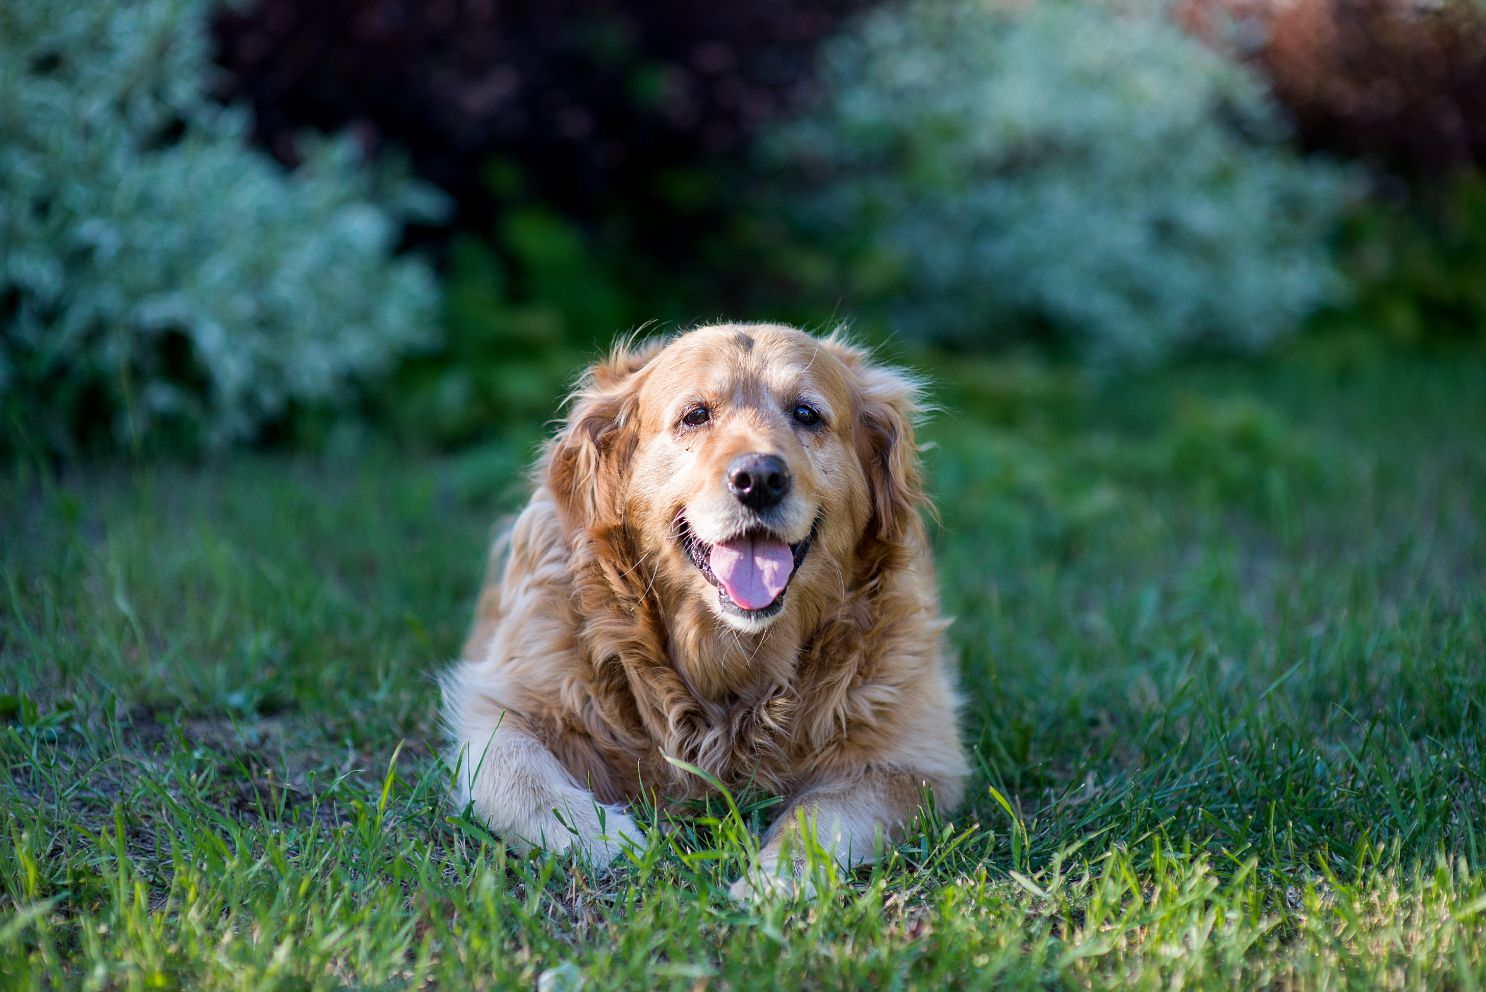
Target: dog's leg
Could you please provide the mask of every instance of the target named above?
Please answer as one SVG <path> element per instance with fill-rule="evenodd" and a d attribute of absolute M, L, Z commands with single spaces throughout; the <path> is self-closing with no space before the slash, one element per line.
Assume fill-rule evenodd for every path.
<path fill-rule="evenodd" d="M 809 891 L 801 823 L 813 832 L 815 841 L 843 867 L 849 868 L 876 858 L 885 845 L 893 841 L 918 812 L 922 788 L 934 789 L 936 783 L 928 777 L 906 772 L 874 770 L 818 785 L 791 802 L 765 836 L 758 860 L 729 890 L 734 900 L 755 900 L 772 892 Z M 958 783 L 940 786 L 958 793 Z"/>
<path fill-rule="evenodd" d="M 455 801 L 462 807 L 469 803 L 496 835 L 521 853 L 535 847 L 557 852 L 571 849 L 597 866 L 606 864 L 621 854 L 626 843 L 644 847 L 643 832 L 621 808 L 601 804 L 516 717 L 490 705 L 469 705 L 468 697 L 451 707 L 450 720 L 456 731 L 456 751 L 450 763 L 456 768 Z"/>

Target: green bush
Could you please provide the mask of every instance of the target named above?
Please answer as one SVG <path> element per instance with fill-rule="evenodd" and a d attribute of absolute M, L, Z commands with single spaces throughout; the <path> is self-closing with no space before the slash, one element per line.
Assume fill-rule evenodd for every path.
<path fill-rule="evenodd" d="M 1262 87 L 1242 69 L 1182 33 L 1166 16 L 1066 0 L 1002 6 L 982 0 L 915 0 L 870 14 L 827 49 L 823 103 L 777 136 L 774 147 L 788 167 L 809 180 L 795 206 L 823 238 L 847 245 L 872 269 L 882 297 L 900 302 L 896 318 L 907 334 L 960 346 L 979 346 L 1027 337 L 1053 337 L 1098 363 L 1141 364 L 1197 348 L 1252 352 L 1291 332 L 1304 315 L 1343 292 L 1326 243 L 1347 197 L 1348 181 L 1335 167 L 1297 157 Z"/>
<path fill-rule="evenodd" d="M 553 417 L 565 387 L 614 335 L 643 320 L 644 297 L 627 292 L 613 259 L 593 246 L 573 224 L 551 211 L 530 205 L 506 211 L 489 241 L 463 235 L 452 243 L 446 277 L 442 343 L 405 364 L 387 398 L 385 417 L 399 434 L 416 444 L 459 445 L 510 430 L 520 435 Z"/>
<path fill-rule="evenodd" d="M 438 300 L 433 276 L 422 263 L 391 257 L 399 235 L 398 216 L 419 206 L 417 190 L 369 174 L 347 143 L 316 142 L 293 174 L 245 147 L 246 121 L 208 99 L 203 3 L 198 0 L 147 0 L 77 4 L 64 0 L 32 0 L 0 6 L 0 400 L 7 424 L 0 431 L 55 450 L 104 439 L 213 446 L 253 437 L 297 407 L 343 402 L 355 381 L 386 370 L 399 355 L 427 337 Z"/>
<path fill-rule="evenodd" d="M 1385 340 L 1408 346 L 1435 345 L 1464 342 L 1486 345 L 1486 174 L 1466 171 L 1438 190 L 1419 190 L 1415 201 L 1404 204 L 1368 203 L 1355 212 L 1346 228 L 1344 256 L 1349 273 L 1359 289 L 1348 307 L 1327 314 L 1322 324 L 1355 334 L 1357 327 L 1382 334 Z"/>
<path fill-rule="evenodd" d="M 739 262 L 753 243 L 708 231 L 698 236 L 698 255 L 715 251 L 717 258 L 675 266 L 633 249 L 633 243 L 611 231 L 581 226 L 527 194 L 514 168 L 499 172 L 514 205 L 505 210 L 486 237 L 459 236 L 451 244 L 446 275 L 442 342 L 405 364 L 384 401 L 382 415 L 405 440 L 419 445 L 456 446 L 496 436 L 524 437 L 554 417 L 565 387 L 618 336 L 641 326 L 662 330 L 718 318 L 730 311 L 715 273 L 748 269 Z M 612 217 L 623 228 L 642 218 Z M 736 306 L 731 313 L 752 312 L 747 306 Z"/>

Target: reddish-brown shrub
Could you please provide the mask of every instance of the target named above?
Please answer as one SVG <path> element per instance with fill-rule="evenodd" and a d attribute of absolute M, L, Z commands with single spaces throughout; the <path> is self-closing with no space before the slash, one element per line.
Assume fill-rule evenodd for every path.
<path fill-rule="evenodd" d="M 1272 6 L 1264 16 L 1269 30 L 1255 58 L 1293 118 L 1306 148 L 1367 160 L 1408 177 L 1436 176 L 1468 167 L 1486 167 L 1486 9 L 1472 0 L 1446 0 L 1442 3 L 1411 3 L 1404 0 L 1298 0 Z"/>

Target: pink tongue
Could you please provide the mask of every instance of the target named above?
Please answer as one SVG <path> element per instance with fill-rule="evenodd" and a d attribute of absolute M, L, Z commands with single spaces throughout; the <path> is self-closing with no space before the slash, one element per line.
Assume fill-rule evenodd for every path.
<path fill-rule="evenodd" d="M 794 566 L 793 555 L 787 544 L 775 538 L 755 538 L 745 537 L 713 545 L 709 559 L 710 567 L 734 603 L 746 610 L 757 610 L 772 604 L 785 588 Z"/>

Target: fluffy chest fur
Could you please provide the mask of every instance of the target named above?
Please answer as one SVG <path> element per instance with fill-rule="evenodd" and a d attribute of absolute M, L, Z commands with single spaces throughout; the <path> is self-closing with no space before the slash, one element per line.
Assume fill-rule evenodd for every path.
<path fill-rule="evenodd" d="M 564 541 L 552 501 L 540 492 L 515 524 L 510 555 L 492 601 L 484 602 L 472 644 L 483 638 L 486 663 L 505 673 L 510 698 L 503 700 L 587 787 L 606 802 L 622 801 L 646 793 L 660 801 L 690 798 L 708 791 L 704 781 L 667 761 L 668 757 L 699 766 L 733 789 L 785 794 L 894 745 L 895 714 L 912 705 L 938 667 L 942 627 L 927 593 L 927 576 L 914 569 L 905 549 L 867 548 L 838 595 L 797 603 L 789 621 L 756 640 L 742 637 L 694 606 L 666 612 L 656 576 L 634 553 L 622 528 L 592 532 L 573 542 Z M 536 652 L 530 635 L 551 631 Z"/>

